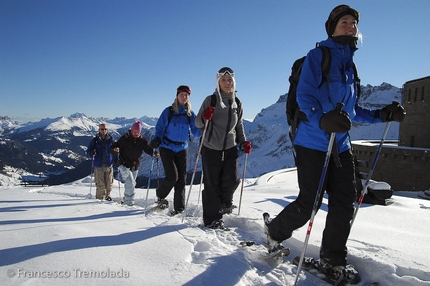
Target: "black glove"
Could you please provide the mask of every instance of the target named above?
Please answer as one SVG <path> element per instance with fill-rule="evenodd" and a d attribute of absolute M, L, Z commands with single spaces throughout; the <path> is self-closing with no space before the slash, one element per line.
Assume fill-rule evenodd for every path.
<path fill-rule="evenodd" d="M 351 128 L 352 124 L 349 115 L 346 111 L 340 110 L 333 110 L 327 113 L 326 113 L 321 117 L 319 125 L 320 125 L 320 128 L 330 133 L 337 132 L 341 133 L 348 132 Z"/>
<path fill-rule="evenodd" d="M 96 150 L 94 149 L 90 152 L 91 156 L 95 156 L 96 154 Z"/>
<path fill-rule="evenodd" d="M 159 147 L 161 143 L 161 140 L 158 138 L 156 138 L 152 140 L 149 145 L 152 149 L 155 149 Z"/>
<path fill-rule="evenodd" d="M 393 103 L 389 105 L 388 105 L 381 109 L 381 118 L 383 122 L 387 122 L 392 121 L 402 122 L 404 120 L 406 113 L 404 109 L 400 104 L 399 102 L 393 101 Z"/>

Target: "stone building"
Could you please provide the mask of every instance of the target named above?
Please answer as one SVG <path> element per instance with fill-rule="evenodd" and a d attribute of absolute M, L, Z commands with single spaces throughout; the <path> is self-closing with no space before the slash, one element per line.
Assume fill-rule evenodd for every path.
<path fill-rule="evenodd" d="M 372 180 L 386 182 L 391 185 L 392 189 L 396 191 L 421 191 L 430 189 L 430 80 L 430 76 L 413 80 L 406 82 L 403 86 L 402 103 L 407 114 L 405 120 L 400 124 L 399 131 L 399 140 L 396 142 L 386 142 L 383 146 L 375 169 L 372 176 Z M 368 141 L 354 141 L 353 144 L 354 153 L 361 162 L 367 162 L 367 165 L 358 169 L 365 174 L 369 171 L 369 167 L 372 163 L 380 142 Z"/>

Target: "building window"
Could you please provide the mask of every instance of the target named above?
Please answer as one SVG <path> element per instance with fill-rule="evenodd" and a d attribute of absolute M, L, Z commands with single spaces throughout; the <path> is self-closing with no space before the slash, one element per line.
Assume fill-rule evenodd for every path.
<path fill-rule="evenodd" d="M 417 102 L 418 92 L 418 88 L 416 87 L 415 89 L 414 102 Z"/>
<path fill-rule="evenodd" d="M 410 146 L 408 147 L 414 147 L 414 142 L 415 136 L 411 136 L 410 141 Z"/>
<path fill-rule="evenodd" d="M 421 102 L 424 102 L 425 86 L 422 86 L 421 98 Z"/>
<path fill-rule="evenodd" d="M 411 89 L 409 89 L 408 92 L 408 103 L 411 103 Z"/>

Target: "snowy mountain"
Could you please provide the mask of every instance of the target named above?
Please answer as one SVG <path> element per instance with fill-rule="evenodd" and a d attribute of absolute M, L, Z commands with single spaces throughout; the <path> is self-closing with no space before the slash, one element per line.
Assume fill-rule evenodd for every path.
<path fill-rule="evenodd" d="M 117 118 L 93 118 L 81 113 L 76 113 L 67 117 L 45 118 L 38 122 L 30 122 L 23 124 L 13 121 L 7 116 L 0 117 L 0 173 L 9 173 L 3 169 L 7 166 L 35 174 L 41 172 L 51 176 L 61 174 L 61 178 L 68 177 L 63 174 L 70 170 L 74 170 L 73 180 L 84 177 L 90 173 L 90 166 L 85 155 L 85 151 L 92 137 L 96 135 L 99 123 L 107 123 L 110 134 L 119 139 L 137 119 Z M 280 96 L 277 102 L 263 109 L 253 120 L 244 122 L 247 138 L 252 144 L 252 152 L 249 156 L 247 164 L 247 177 L 256 177 L 268 172 L 294 166 L 291 142 L 288 136 L 288 127 L 285 114 L 285 109 L 287 94 Z M 366 108 L 380 108 L 394 100 L 401 101 L 401 89 L 383 82 L 380 86 L 362 86 L 362 95 L 359 103 Z M 352 140 L 359 139 L 379 139 L 383 131 L 384 125 L 360 125 L 354 124 L 350 133 Z M 157 118 L 144 116 L 138 119 L 144 123 L 142 133 L 148 140 L 152 139 Z M 190 143 L 188 168 L 191 173 L 194 167 L 199 141 L 197 137 Z M 138 175 L 146 178 L 149 174 L 151 160 L 149 156 L 144 155 L 142 165 Z M 386 139 L 397 139 L 399 127 L 394 122 Z M 68 182 L 57 178 L 56 183 Z M 239 164 L 243 164 L 243 158 L 239 158 Z M 163 175 L 162 165 L 159 173 Z"/>

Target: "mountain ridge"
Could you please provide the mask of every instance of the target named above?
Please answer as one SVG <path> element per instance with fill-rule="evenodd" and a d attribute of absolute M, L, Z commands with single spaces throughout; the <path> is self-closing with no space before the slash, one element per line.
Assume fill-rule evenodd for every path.
<path fill-rule="evenodd" d="M 45 118 L 37 122 L 18 123 L 7 116 L 0 116 L 0 173 L 7 174 L 4 170 L 6 166 L 22 170 L 33 174 L 42 172 L 49 176 L 60 175 L 67 177 L 64 173 L 77 167 L 89 159 L 85 155 L 85 151 L 90 141 L 96 134 L 100 123 L 107 123 L 110 133 L 117 141 L 136 120 L 141 120 L 143 124 L 142 135 L 150 141 L 153 135 L 157 118 L 143 116 L 139 118 L 130 118 L 118 117 L 111 119 L 105 117 L 99 118 L 89 117 L 83 113 L 76 112 L 67 117 Z M 252 121 L 244 120 L 245 129 L 247 140 L 251 141 L 253 149 L 248 159 L 246 177 L 255 177 L 271 171 L 294 166 L 294 160 L 292 154 L 292 146 L 288 136 L 288 126 L 286 121 L 285 106 L 288 93 L 279 96 L 276 102 L 262 109 Z M 379 86 L 363 85 L 359 105 L 370 109 L 379 108 L 394 101 L 401 101 L 402 90 L 387 83 L 383 83 Z M 364 139 L 380 139 L 384 126 L 380 124 L 354 124 L 350 132 L 351 140 Z M 195 163 L 196 154 L 198 150 L 199 138 L 193 138 L 189 145 L 189 154 L 188 171 L 192 173 Z M 149 175 L 151 160 L 150 156 L 143 156 L 139 176 L 145 177 Z M 398 139 L 399 123 L 393 123 L 386 140 Z M 239 162 L 240 168 L 243 163 L 243 154 L 240 154 Z M 89 167 L 87 171 L 82 171 L 82 176 L 88 175 L 90 171 Z M 164 174 L 160 165 L 160 177 Z"/>

